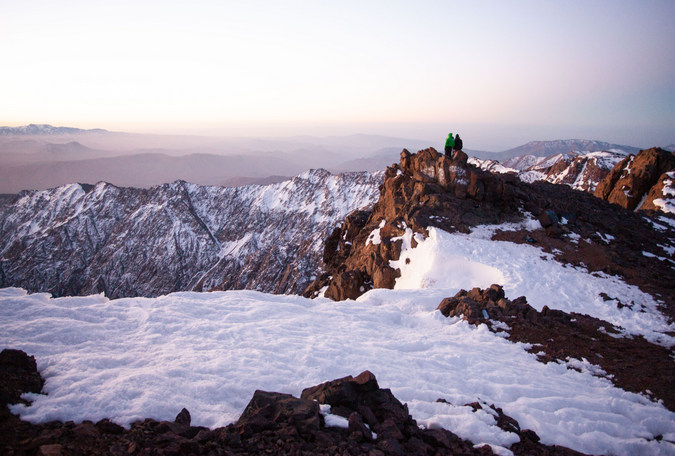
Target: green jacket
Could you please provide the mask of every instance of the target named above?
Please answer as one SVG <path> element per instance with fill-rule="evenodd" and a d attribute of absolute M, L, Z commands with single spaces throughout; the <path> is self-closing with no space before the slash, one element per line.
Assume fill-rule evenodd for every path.
<path fill-rule="evenodd" d="M 451 134 L 450 132 L 446 141 L 445 146 L 446 149 L 450 148 L 450 149 L 454 148 L 455 143 L 452 132 Z"/>

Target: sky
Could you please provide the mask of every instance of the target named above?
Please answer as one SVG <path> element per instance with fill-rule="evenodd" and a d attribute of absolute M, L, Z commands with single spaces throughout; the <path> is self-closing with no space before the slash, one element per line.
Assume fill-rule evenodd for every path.
<path fill-rule="evenodd" d="M 0 124 L 13 126 L 35 123 L 128 131 L 263 136 L 286 134 L 380 134 L 424 139 L 443 137 L 450 131 L 465 132 L 465 145 L 497 149 L 539 139 L 587 138 L 645 147 L 675 143 L 675 3 L 671 1 L 629 0 L 565 1 L 350 1 L 181 1 L 121 0 L 116 2 L 27 0 L 19 2 L 4 1 L 0 9 L 0 100 Z"/>

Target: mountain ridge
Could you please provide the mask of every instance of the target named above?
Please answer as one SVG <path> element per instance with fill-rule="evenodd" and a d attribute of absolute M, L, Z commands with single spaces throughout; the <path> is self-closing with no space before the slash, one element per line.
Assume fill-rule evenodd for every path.
<path fill-rule="evenodd" d="M 21 286 L 32 291 L 46 291 L 58 296 L 104 292 L 108 296 L 153 296 L 179 290 L 243 289 L 247 288 L 276 293 L 299 293 L 306 287 L 312 274 L 320 268 L 321 246 L 328 231 L 351 210 L 372 204 L 383 173 L 344 173 L 337 176 L 320 169 L 306 172 L 288 181 L 265 186 L 229 187 L 201 186 L 180 181 L 145 189 L 119 187 L 102 182 L 94 186 L 73 184 L 42 191 L 25 191 L 16 197 L 0 199 L 0 286 Z"/>
<path fill-rule="evenodd" d="M 94 133 L 107 133 L 110 131 L 98 128 L 94 129 L 83 129 L 71 127 L 56 127 L 49 124 L 29 124 L 29 125 L 14 127 L 0 126 L 0 136 L 21 135 L 21 136 L 36 135 L 56 135 L 71 134 Z"/>

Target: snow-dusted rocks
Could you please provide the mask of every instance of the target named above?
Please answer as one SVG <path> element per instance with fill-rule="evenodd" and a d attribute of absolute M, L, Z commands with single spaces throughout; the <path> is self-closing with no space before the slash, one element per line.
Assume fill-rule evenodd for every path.
<path fill-rule="evenodd" d="M 638 148 L 622 145 L 614 144 L 602 141 L 581 139 L 567 139 L 565 140 L 532 141 L 520 146 L 500 153 L 506 160 L 516 157 L 524 157 L 528 156 L 535 157 L 550 157 L 555 155 L 581 151 L 585 153 L 589 152 L 606 151 L 618 152 L 624 155 L 638 152 Z"/>
<path fill-rule="evenodd" d="M 275 293 L 301 293 L 320 268 L 323 239 L 350 211 L 373 204 L 383 174 L 351 173 L 332 175 L 324 170 L 312 170 L 280 184 L 231 188 L 200 186 L 180 181 L 147 189 L 119 188 L 102 182 L 93 187 L 74 184 L 38 192 L 24 192 L 12 201 L 3 199 L 0 205 L 0 286 L 20 286 L 32 291 L 47 291 L 57 296 L 86 294 L 103 292 L 110 297 L 135 296 L 154 296 L 180 290 L 251 289 Z"/>
<path fill-rule="evenodd" d="M 636 155 L 630 155 L 615 166 L 610 173 L 598 186 L 594 194 L 598 197 L 631 210 L 662 210 L 669 213 L 672 205 L 667 203 L 675 196 L 675 191 L 671 190 L 672 176 L 667 175 L 675 170 L 675 154 L 658 147 L 641 151 Z"/>
<path fill-rule="evenodd" d="M 543 157 L 528 155 L 519 156 L 508 159 L 502 164 L 494 160 L 483 160 L 475 158 L 470 158 L 470 163 L 483 169 L 495 173 L 509 173 L 516 174 L 522 181 L 527 182 L 545 181 L 550 183 L 567 185 L 577 190 L 593 192 L 599 183 L 612 169 L 616 164 L 626 157 L 626 153 L 621 150 L 604 150 L 602 151 L 570 151 Z"/>
<path fill-rule="evenodd" d="M 56 127 L 46 124 L 29 124 L 29 125 L 17 127 L 5 127 L 7 126 L 0 127 L 0 136 L 8 136 L 49 135 L 74 134 L 93 132 L 105 132 L 105 130 L 99 129 L 86 130 L 69 127 Z"/>

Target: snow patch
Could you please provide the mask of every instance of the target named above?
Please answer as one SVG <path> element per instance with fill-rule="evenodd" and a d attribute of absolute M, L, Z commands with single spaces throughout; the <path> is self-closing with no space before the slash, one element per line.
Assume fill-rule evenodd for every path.
<path fill-rule="evenodd" d="M 381 242 L 381 238 L 380 233 L 381 229 L 385 226 L 387 220 L 383 219 L 382 219 L 378 227 L 379 228 L 374 229 L 369 235 L 366 241 L 366 246 L 367 246 L 372 243 L 374 245 L 379 245 Z"/>
<path fill-rule="evenodd" d="M 328 404 L 319 404 L 320 412 L 324 417 L 326 427 L 337 427 L 341 428 L 348 429 L 349 423 L 347 419 L 339 415 L 332 414 L 331 406 Z"/>

